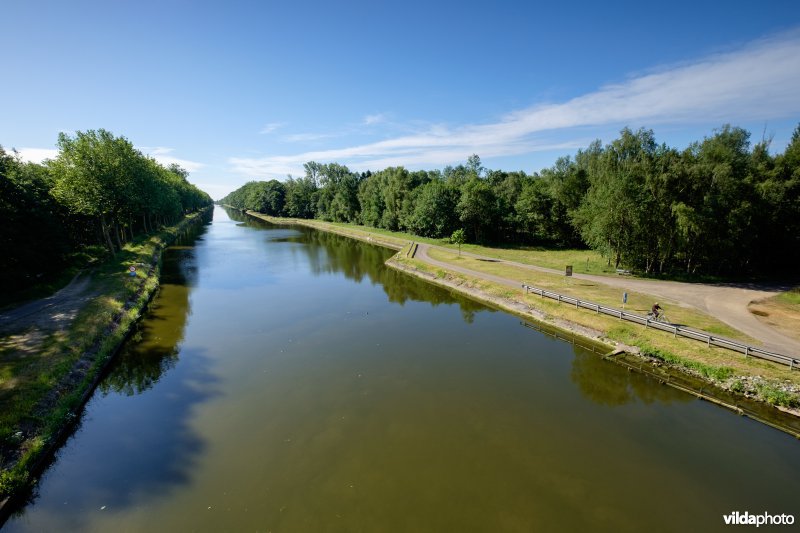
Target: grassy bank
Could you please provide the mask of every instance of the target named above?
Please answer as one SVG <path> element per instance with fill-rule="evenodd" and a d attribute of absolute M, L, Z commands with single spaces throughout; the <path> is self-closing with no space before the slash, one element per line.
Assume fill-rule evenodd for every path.
<path fill-rule="evenodd" d="M 429 249 L 429 256 L 434 259 L 473 270 L 522 281 L 534 286 L 613 307 L 621 307 L 621 289 L 589 280 L 574 278 L 570 279 L 561 274 L 551 274 L 499 262 L 493 263 L 441 249 Z M 753 339 L 709 315 L 661 297 L 659 302 L 667 309 L 670 322 L 677 324 L 690 324 L 694 328 L 745 342 L 754 343 Z M 643 315 L 648 313 L 653 301 L 653 296 L 628 290 L 628 299 L 625 310 Z"/>
<path fill-rule="evenodd" d="M 650 363 L 677 373 L 687 374 L 740 397 L 750 398 L 792 410 L 797 414 L 800 406 L 800 372 L 779 364 L 754 358 L 684 338 L 674 338 L 671 334 L 568 306 L 498 284 L 429 265 L 416 259 L 406 258 L 406 250 L 411 241 L 446 246 L 454 251 L 432 249 L 428 252 L 432 258 L 478 271 L 513 279 L 518 279 L 543 288 L 616 307 L 621 305 L 619 289 L 584 280 L 565 280 L 564 276 L 540 272 L 509 265 L 484 261 L 457 253 L 457 247 L 436 239 L 425 239 L 409 234 L 347 224 L 331 223 L 315 220 L 276 218 L 251 212 L 255 216 L 276 223 L 295 223 L 401 249 L 390 262 L 410 273 L 416 273 L 431 281 L 438 281 L 469 296 L 500 307 L 529 319 L 533 319 L 607 345 L 609 349 L 620 344 Z M 575 264 L 576 272 L 584 271 L 588 257 L 588 272 L 597 274 L 605 268 L 605 261 L 598 254 L 582 251 L 505 250 L 474 246 L 463 248 L 487 256 L 561 269 L 566 262 Z M 752 342 L 751 338 L 709 315 L 662 299 L 662 304 L 666 303 L 670 320 L 719 335 L 746 342 Z M 652 302 L 652 296 L 630 292 L 626 310 L 645 314 Z M 583 253 L 583 264 L 577 261 Z"/>
<path fill-rule="evenodd" d="M 674 338 L 671 334 L 582 309 L 578 309 L 485 280 L 474 279 L 459 273 L 434 267 L 415 259 L 408 259 L 401 252 L 392 261 L 432 278 L 447 280 L 467 294 L 477 291 L 495 300 L 517 303 L 532 313 L 532 317 L 561 328 L 606 343 L 611 347 L 619 345 L 656 363 L 666 365 L 679 372 L 689 373 L 719 387 L 778 406 L 797 409 L 800 405 L 800 372 L 791 370 L 786 366 L 755 358 L 746 358 L 741 354 L 684 338 Z M 563 278 L 560 286 L 552 289 L 563 293 Z M 578 291 L 573 291 L 581 298 L 592 299 Z M 745 337 L 732 331 L 730 336 L 740 338 Z M 634 299 L 632 305 L 635 311 L 637 305 Z M 724 331 L 727 325 L 719 327 Z"/>
<path fill-rule="evenodd" d="M 42 331 L 35 327 L 0 338 L 0 459 L 0 499 L 27 487 L 37 470 L 64 434 L 77 419 L 77 413 L 89 396 L 106 365 L 123 341 L 158 287 L 159 263 L 162 250 L 191 225 L 200 223 L 205 216 L 205 212 L 189 215 L 179 224 L 151 236 L 138 239 L 128 244 L 113 258 L 98 266 L 92 274 L 86 293 L 93 296 L 81 309 L 67 329 L 53 332 Z M 136 267 L 136 276 L 129 276 L 130 266 Z"/>
<path fill-rule="evenodd" d="M 654 378 L 665 384 L 730 409 L 800 438 L 800 414 L 796 383 L 782 379 L 785 375 L 780 368 L 760 364 L 766 362 L 748 359 L 756 365 L 744 368 L 739 365 L 729 365 L 724 353 L 713 347 L 704 354 L 705 360 L 676 354 L 691 349 L 692 345 L 681 345 L 672 350 L 662 347 L 655 330 L 639 331 L 634 325 L 623 323 L 622 328 L 603 331 L 590 322 L 579 321 L 581 312 L 573 314 L 574 308 L 544 300 L 554 313 L 549 313 L 538 307 L 539 297 L 518 297 L 522 292 L 509 291 L 507 287 L 437 268 L 406 257 L 404 249 L 386 263 L 392 267 L 455 291 L 482 302 L 543 326 L 534 328 L 599 353 L 607 353 L 606 357 L 623 366 Z M 773 369 L 779 372 L 778 377 L 768 378 L 753 374 L 764 373 L 768 375 Z M 588 339 L 590 343 L 576 342 L 576 338 Z M 616 339 L 625 338 L 628 344 Z M 617 320 L 611 318 L 610 326 Z"/>

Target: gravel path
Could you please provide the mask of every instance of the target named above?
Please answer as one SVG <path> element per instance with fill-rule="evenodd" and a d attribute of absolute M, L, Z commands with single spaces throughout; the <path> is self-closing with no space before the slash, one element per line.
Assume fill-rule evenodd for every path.
<path fill-rule="evenodd" d="M 800 355 L 800 342 L 786 336 L 759 320 L 749 312 L 747 307 L 750 302 L 769 297 L 790 289 L 789 285 L 743 284 L 730 283 L 724 284 L 708 284 L 640 279 L 624 276 L 616 277 L 574 273 L 573 277 L 619 288 L 627 291 L 649 294 L 657 298 L 676 301 L 679 305 L 692 307 L 704 312 L 759 341 L 764 348 L 791 356 Z M 433 259 L 427 254 L 430 247 L 452 252 L 450 249 L 419 243 L 415 257 L 429 264 L 499 283 L 503 285 L 518 288 L 524 280 L 510 279 L 476 271 Z M 462 255 L 489 261 L 498 262 L 528 270 L 563 275 L 563 271 L 546 268 L 484 256 L 462 251 Z"/>
<path fill-rule="evenodd" d="M 90 274 L 79 274 L 66 286 L 52 295 L 5 311 L 0 314 L 0 334 L 18 333 L 34 327 L 42 332 L 48 332 L 67 329 L 82 307 L 97 294 L 89 290 Z"/>

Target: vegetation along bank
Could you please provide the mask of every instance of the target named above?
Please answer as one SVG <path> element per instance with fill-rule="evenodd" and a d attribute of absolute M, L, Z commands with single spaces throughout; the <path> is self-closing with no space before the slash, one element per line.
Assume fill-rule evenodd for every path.
<path fill-rule="evenodd" d="M 19 312 L 28 307 L 8 306 L 0 311 L 0 411 L 0 518 L 11 508 L 10 497 L 24 497 L 52 454 L 77 423 L 79 413 L 105 369 L 158 288 L 162 249 L 188 229 L 211 219 L 212 199 L 187 181 L 187 173 L 177 165 L 166 168 L 142 154 L 125 139 L 101 130 L 59 137 L 59 156 L 43 164 L 27 163 L 0 149 L 0 200 L 5 222 L 2 226 L 3 261 L 0 266 L 5 303 L 52 292 L 71 278 L 72 282 L 50 299 L 66 311 L 57 320 L 47 308 L 31 313 Z"/>
<path fill-rule="evenodd" d="M 652 375 L 660 380 L 775 426 L 800 437 L 800 372 L 779 364 L 763 361 L 687 339 L 675 338 L 670 334 L 567 306 L 529 294 L 483 277 L 477 277 L 426 263 L 413 255 L 420 241 L 449 250 L 440 253 L 441 258 L 455 266 L 460 264 L 456 246 L 445 240 L 423 239 L 407 234 L 348 224 L 302 219 L 277 218 L 250 211 L 250 215 L 278 224 L 300 224 L 400 250 L 386 263 L 391 267 L 440 285 L 544 326 L 551 333 L 566 332 L 566 339 L 585 339 L 581 343 L 602 354 L 614 353 L 611 359 L 629 368 Z M 485 274 L 508 277 L 525 276 L 539 285 L 610 305 L 618 304 L 618 290 L 598 284 L 567 287 L 563 275 L 521 273 L 502 269 L 497 262 L 473 261 L 470 267 Z M 736 339 L 747 340 L 745 336 L 713 318 L 693 310 L 669 307 L 677 319 Z M 650 295 L 630 293 L 627 310 L 645 313 L 652 300 Z M 507 252 L 484 247 L 471 247 L 483 255 L 501 257 Z M 598 269 L 599 256 L 591 258 L 592 264 Z M 560 252 L 556 251 L 556 260 L 560 261 Z"/>

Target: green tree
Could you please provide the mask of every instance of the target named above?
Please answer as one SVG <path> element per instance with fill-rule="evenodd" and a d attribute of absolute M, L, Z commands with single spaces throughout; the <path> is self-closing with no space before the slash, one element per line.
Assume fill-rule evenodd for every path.
<path fill-rule="evenodd" d="M 46 281 L 65 266 L 69 253 L 75 249 L 75 243 L 69 234 L 72 228 L 66 212 L 50 194 L 52 180 L 45 166 L 32 163 L 22 163 L 16 154 L 8 154 L 0 145 L 0 215 L 2 219 L 0 226 L 0 290 L 4 296 L 9 296 L 39 281 Z M 0 303 L 5 303 L 5 298 L 0 298 Z"/>
<path fill-rule="evenodd" d="M 482 165 L 480 157 L 476 154 L 473 154 L 468 158 L 466 166 L 470 174 L 475 177 L 482 177 L 482 175 L 486 169 Z"/>
<path fill-rule="evenodd" d="M 488 171 L 486 179 L 490 185 L 496 199 L 496 211 L 498 215 L 498 225 L 496 229 L 496 235 L 501 240 L 511 242 L 520 240 L 521 234 L 516 206 L 523 188 L 532 178 L 521 172 L 508 172 L 492 170 Z"/>
<path fill-rule="evenodd" d="M 456 209 L 459 219 L 470 233 L 470 240 L 477 242 L 485 242 L 496 222 L 497 210 L 496 198 L 489 184 L 484 180 L 473 176 L 461 189 L 461 195 Z"/>
<path fill-rule="evenodd" d="M 313 178 L 309 176 L 299 178 L 295 179 L 290 177 L 285 184 L 286 192 L 284 209 L 286 214 L 291 217 L 302 218 L 314 218 L 317 201 L 317 187 Z"/>
<path fill-rule="evenodd" d="M 360 182 L 358 194 L 361 223 L 373 227 L 379 227 L 382 219 L 385 208 L 385 203 L 383 191 L 384 181 L 384 177 L 383 173 L 375 173 L 368 176 Z"/>
<path fill-rule="evenodd" d="M 121 245 L 118 228 L 119 221 L 124 215 L 126 203 L 131 197 L 135 189 L 130 173 L 126 172 L 126 165 L 130 163 L 135 151 L 131 143 L 123 138 L 116 138 L 109 132 L 103 129 L 96 131 L 78 132 L 74 138 L 64 133 L 58 135 L 59 156 L 52 162 L 51 168 L 57 178 L 53 193 L 59 201 L 70 209 L 72 213 L 92 218 L 98 223 L 108 250 L 113 255 Z"/>
<path fill-rule="evenodd" d="M 648 200 L 642 191 L 648 175 L 653 172 L 653 163 L 656 146 L 652 131 L 642 129 L 634 133 L 626 128 L 621 131 L 621 136 L 605 148 L 598 166 L 589 175 L 590 186 L 585 200 L 575 212 L 573 218 L 586 243 L 614 259 L 615 267 L 619 268 L 622 261 L 635 262 L 641 249 L 641 238 L 650 231 L 648 214 L 651 210 Z"/>
<path fill-rule="evenodd" d="M 749 133 L 744 130 L 726 125 L 711 136 L 690 146 L 683 155 L 687 179 L 683 190 L 673 205 L 680 240 L 679 244 L 678 257 L 690 274 L 700 270 L 717 273 L 733 269 L 739 270 L 746 266 L 752 239 L 750 233 L 754 212 L 752 201 L 754 194 L 753 186 L 747 179 L 749 172 Z"/>
<path fill-rule="evenodd" d="M 359 212 L 358 194 L 359 182 L 358 178 L 345 166 L 334 163 L 327 164 L 317 167 L 315 163 L 311 162 L 307 164 L 319 170 L 319 177 L 320 187 L 317 199 L 317 215 L 324 220 L 339 222 L 352 222 L 357 221 Z"/>
<path fill-rule="evenodd" d="M 441 179 L 435 179 L 414 190 L 413 201 L 413 209 L 408 217 L 407 226 L 412 232 L 425 237 L 441 238 L 450 234 L 457 224 L 456 207 L 460 192 L 455 188 L 447 184 Z"/>
<path fill-rule="evenodd" d="M 461 245 L 465 243 L 465 233 L 463 227 L 453 232 L 450 238 L 451 243 L 458 244 L 459 256 L 460 256 L 461 249 Z"/>
<path fill-rule="evenodd" d="M 245 208 L 272 216 L 282 216 L 284 209 L 286 190 L 285 185 L 276 180 L 271 180 L 267 182 L 253 182 L 250 186 L 245 201 Z"/>
<path fill-rule="evenodd" d="M 543 178 L 536 178 L 525 183 L 515 204 L 516 220 L 516 227 L 533 242 L 549 242 L 556 231 L 553 226 L 557 223 L 553 216 L 555 201 L 551 195 L 548 181 Z"/>
<path fill-rule="evenodd" d="M 759 210 L 763 218 L 762 224 L 763 228 L 759 235 L 756 254 L 762 269 L 779 270 L 792 272 L 800 260 L 800 124 L 794 131 L 789 144 L 784 152 L 771 158 L 767 152 L 761 158 L 770 158 L 770 161 L 760 163 L 758 169 L 752 172 L 758 176 L 756 187 L 761 206 Z"/>

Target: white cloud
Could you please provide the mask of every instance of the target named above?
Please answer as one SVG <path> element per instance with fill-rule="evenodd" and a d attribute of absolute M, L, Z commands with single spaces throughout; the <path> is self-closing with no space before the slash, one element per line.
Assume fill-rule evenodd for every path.
<path fill-rule="evenodd" d="M 387 118 L 385 114 L 381 113 L 377 113 L 379 114 L 366 115 L 363 119 L 362 123 L 365 125 L 370 125 L 377 124 L 385 122 Z"/>
<path fill-rule="evenodd" d="M 176 164 L 191 173 L 197 171 L 205 166 L 205 164 L 188 160 L 176 158 L 176 157 L 169 155 L 175 149 L 166 147 L 136 147 L 145 154 L 150 156 L 161 164 L 167 166 L 171 164 Z"/>
<path fill-rule="evenodd" d="M 340 137 L 344 134 L 338 133 L 299 133 L 297 134 L 292 134 L 284 136 L 283 140 L 287 142 L 304 142 L 313 141 L 332 138 Z"/>
<path fill-rule="evenodd" d="M 204 164 L 175 157 L 169 155 L 175 149 L 161 146 L 153 147 L 140 147 L 141 152 L 150 156 L 163 165 L 170 165 L 176 163 L 189 172 L 195 172 L 205 166 Z M 58 150 L 50 148 L 18 148 L 16 149 L 23 161 L 29 161 L 35 163 L 40 163 L 46 159 L 55 159 L 58 155 Z"/>
<path fill-rule="evenodd" d="M 274 123 L 269 123 L 264 126 L 259 132 L 259 134 L 267 134 L 273 132 L 278 129 L 285 125 L 284 123 L 272 122 Z"/>
<path fill-rule="evenodd" d="M 20 148 L 16 149 L 23 161 L 38 163 L 42 163 L 46 159 L 55 159 L 58 155 L 58 150 L 54 149 L 34 148 L 29 148 Z"/>
<path fill-rule="evenodd" d="M 357 146 L 259 158 L 229 158 L 233 170 L 251 177 L 271 177 L 302 173 L 302 163 L 312 160 L 323 162 L 337 161 L 357 169 L 367 168 L 378 169 L 388 165 L 441 165 L 464 160 L 472 153 L 479 153 L 484 159 L 503 155 L 516 155 L 573 145 L 575 140 L 559 143 L 552 138 L 557 131 L 561 139 L 572 128 L 618 125 L 697 124 L 779 119 L 797 116 L 800 111 L 800 31 L 796 30 L 775 37 L 754 42 L 736 51 L 709 56 L 693 62 L 662 68 L 560 103 L 540 104 L 510 113 L 493 123 L 464 125 L 452 127 L 437 125 L 418 133 Z M 363 124 L 375 123 L 383 117 L 369 114 Z"/>
<path fill-rule="evenodd" d="M 177 158 L 169 155 L 175 149 L 163 147 L 138 147 L 139 150 L 146 154 L 151 156 L 157 161 L 163 165 L 168 165 L 175 163 L 191 173 L 203 168 L 205 165 L 201 163 Z M 40 163 L 46 159 L 55 159 L 58 155 L 58 150 L 54 149 L 34 148 L 25 147 L 16 149 L 22 160 L 31 162 Z"/>
<path fill-rule="evenodd" d="M 209 194 L 212 198 L 217 199 L 221 199 L 229 193 L 234 189 L 230 184 L 208 183 L 194 183 L 199 189 Z"/>

